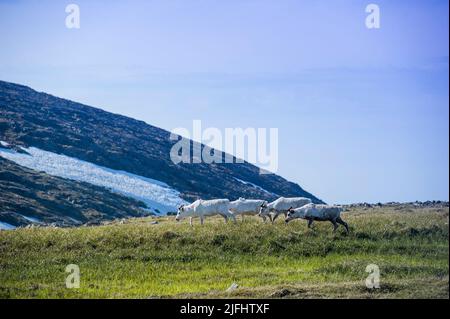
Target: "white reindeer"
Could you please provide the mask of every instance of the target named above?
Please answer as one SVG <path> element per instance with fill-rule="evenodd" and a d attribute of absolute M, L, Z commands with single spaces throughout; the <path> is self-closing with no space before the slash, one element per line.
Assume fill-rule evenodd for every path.
<path fill-rule="evenodd" d="M 225 218 L 226 223 L 230 217 L 235 223 L 236 221 L 234 215 L 229 212 L 229 205 L 230 203 L 228 199 L 203 200 L 200 199 L 188 205 L 182 205 L 178 208 L 178 212 L 176 216 L 176 222 L 188 217 L 190 218 L 190 225 L 193 226 L 193 218 L 199 217 L 201 225 L 203 226 L 204 220 L 207 216 L 220 215 Z"/>
<path fill-rule="evenodd" d="M 237 215 L 241 215 L 242 216 L 242 220 L 244 220 L 244 215 L 258 215 L 259 213 L 260 207 L 267 201 L 261 200 L 238 198 L 240 199 L 230 202 L 229 209 L 231 213 L 235 216 Z M 265 223 L 266 220 L 266 216 L 262 215 L 261 217 L 262 217 Z"/>
<path fill-rule="evenodd" d="M 347 233 L 349 233 L 349 229 L 347 223 L 341 219 L 340 215 L 343 210 L 341 207 L 328 205 L 316 204 L 311 203 L 299 208 L 289 208 L 285 222 L 287 223 L 294 219 L 299 218 L 304 219 L 308 221 L 308 228 L 311 228 L 314 221 L 330 221 L 333 225 L 334 229 L 333 230 L 335 233 L 339 223 L 345 227 Z"/>
<path fill-rule="evenodd" d="M 276 200 L 270 203 L 265 202 L 261 207 L 258 216 L 269 216 L 272 222 L 272 224 L 281 213 L 287 216 L 287 211 L 291 208 L 296 208 L 301 207 L 312 202 L 309 198 L 300 197 L 288 198 L 281 197 Z M 273 217 L 270 215 L 273 214 Z"/>

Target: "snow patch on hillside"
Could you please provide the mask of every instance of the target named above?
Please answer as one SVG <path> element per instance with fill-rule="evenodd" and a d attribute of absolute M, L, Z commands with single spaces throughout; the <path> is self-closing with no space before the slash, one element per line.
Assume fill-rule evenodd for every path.
<path fill-rule="evenodd" d="M 33 217 L 26 216 L 22 214 L 20 214 L 22 217 L 31 222 L 36 223 L 40 223 L 42 222 L 38 219 Z"/>
<path fill-rule="evenodd" d="M 264 192 L 274 196 L 278 196 L 279 198 L 279 195 L 275 193 L 269 191 L 253 183 L 239 179 L 239 178 L 234 177 L 235 180 L 243 184 L 252 186 Z"/>
<path fill-rule="evenodd" d="M 12 230 L 16 228 L 16 227 L 12 225 L 5 222 L 1 222 L 0 220 L 0 230 Z"/>
<path fill-rule="evenodd" d="M 43 171 L 50 175 L 88 183 L 99 186 L 103 186 L 113 191 L 144 202 L 151 211 L 163 214 L 175 211 L 180 204 L 187 203 L 180 197 L 180 193 L 163 182 L 137 175 L 124 171 L 115 170 L 78 159 L 42 150 L 34 147 L 26 148 L 21 148 L 29 154 L 19 153 L 14 150 L 0 147 L 0 156 L 10 160 L 22 166 L 39 171 Z"/>

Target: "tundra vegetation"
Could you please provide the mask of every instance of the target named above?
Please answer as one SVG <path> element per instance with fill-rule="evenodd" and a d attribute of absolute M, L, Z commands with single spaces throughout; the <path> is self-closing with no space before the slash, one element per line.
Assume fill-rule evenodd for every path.
<path fill-rule="evenodd" d="M 0 298 L 230 298 L 262 297 L 277 298 L 449 298 L 448 280 L 449 250 L 448 225 L 449 209 L 447 205 L 439 207 L 416 207 L 412 205 L 400 205 L 367 207 L 357 206 L 348 208 L 342 215 L 350 227 L 349 235 L 341 226 L 335 234 L 329 223 L 317 223 L 311 231 L 304 220 L 296 220 L 286 225 L 283 220 L 277 220 L 274 224 L 264 223 L 257 217 L 249 217 L 242 221 L 225 224 L 220 217 L 206 219 L 205 225 L 190 227 L 188 222 L 175 222 L 174 217 L 133 218 L 120 222 L 113 222 L 100 226 L 68 228 L 35 227 L 0 232 Z M 380 289 L 368 289 L 364 281 L 369 274 L 365 271 L 368 264 L 377 264 L 380 270 Z M 65 270 L 70 263 L 80 267 L 80 288 L 66 289 L 65 281 L 68 274 Z M 235 282 L 240 287 L 227 292 L 227 288 Z"/>

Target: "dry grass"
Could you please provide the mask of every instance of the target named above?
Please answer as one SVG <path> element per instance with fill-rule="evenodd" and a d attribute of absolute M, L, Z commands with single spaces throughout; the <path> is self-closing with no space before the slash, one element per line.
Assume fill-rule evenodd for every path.
<path fill-rule="evenodd" d="M 0 232 L 0 297 L 7 298 L 233 298 L 248 298 L 448 298 L 448 208 L 441 209 L 404 207 L 400 209 L 382 207 L 370 209 L 357 208 L 343 214 L 352 229 L 348 236 L 341 229 L 334 235 L 330 223 L 318 223 L 314 231 L 308 230 L 304 221 L 296 221 L 286 225 L 280 220 L 276 225 L 264 224 L 257 218 L 249 218 L 244 222 L 224 224 L 222 219 L 207 219 L 203 227 L 198 224 L 191 228 L 187 223 L 176 223 L 171 217 L 132 219 L 123 224 L 115 223 L 103 226 L 65 229 L 39 228 Z M 365 266 L 376 263 L 381 269 L 381 289 L 368 290 L 364 283 L 366 277 Z M 69 264 L 78 264 L 81 271 L 81 286 L 78 290 L 65 288 L 65 267 Z M 240 287 L 231 293 L 224 292 L 235 281 Z M 157 219 L 158 224 L 150 224 Z"/>

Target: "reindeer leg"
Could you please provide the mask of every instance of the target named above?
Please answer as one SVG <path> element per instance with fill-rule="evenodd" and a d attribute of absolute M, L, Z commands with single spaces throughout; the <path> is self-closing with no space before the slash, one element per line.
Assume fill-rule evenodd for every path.
<path fill-rule="evenodd" d="M 228 221 L 228 216 L 225 214 L 220 214 L 224 219 L 226 224 Z"/>
<path fill-rule="evenodd" d="M 273 224 L 278 217 L 280 213 L 277 211 L 272 219 L 272 222 Z"/>
<path fill-rule="evenodd" d="M 339 217 L 336 220 L 336 222 L 344 226 L 348 235 L 349 231 L 348 224 Z"/>
<path fill-rule="evenodd" d="M 332 223 L 334 228 L 333 229 L 334 234 L 335 233 L 338 227 L 338 225 L 336 221 L 337 220 L 331 220 L 331 224 Z"/>

